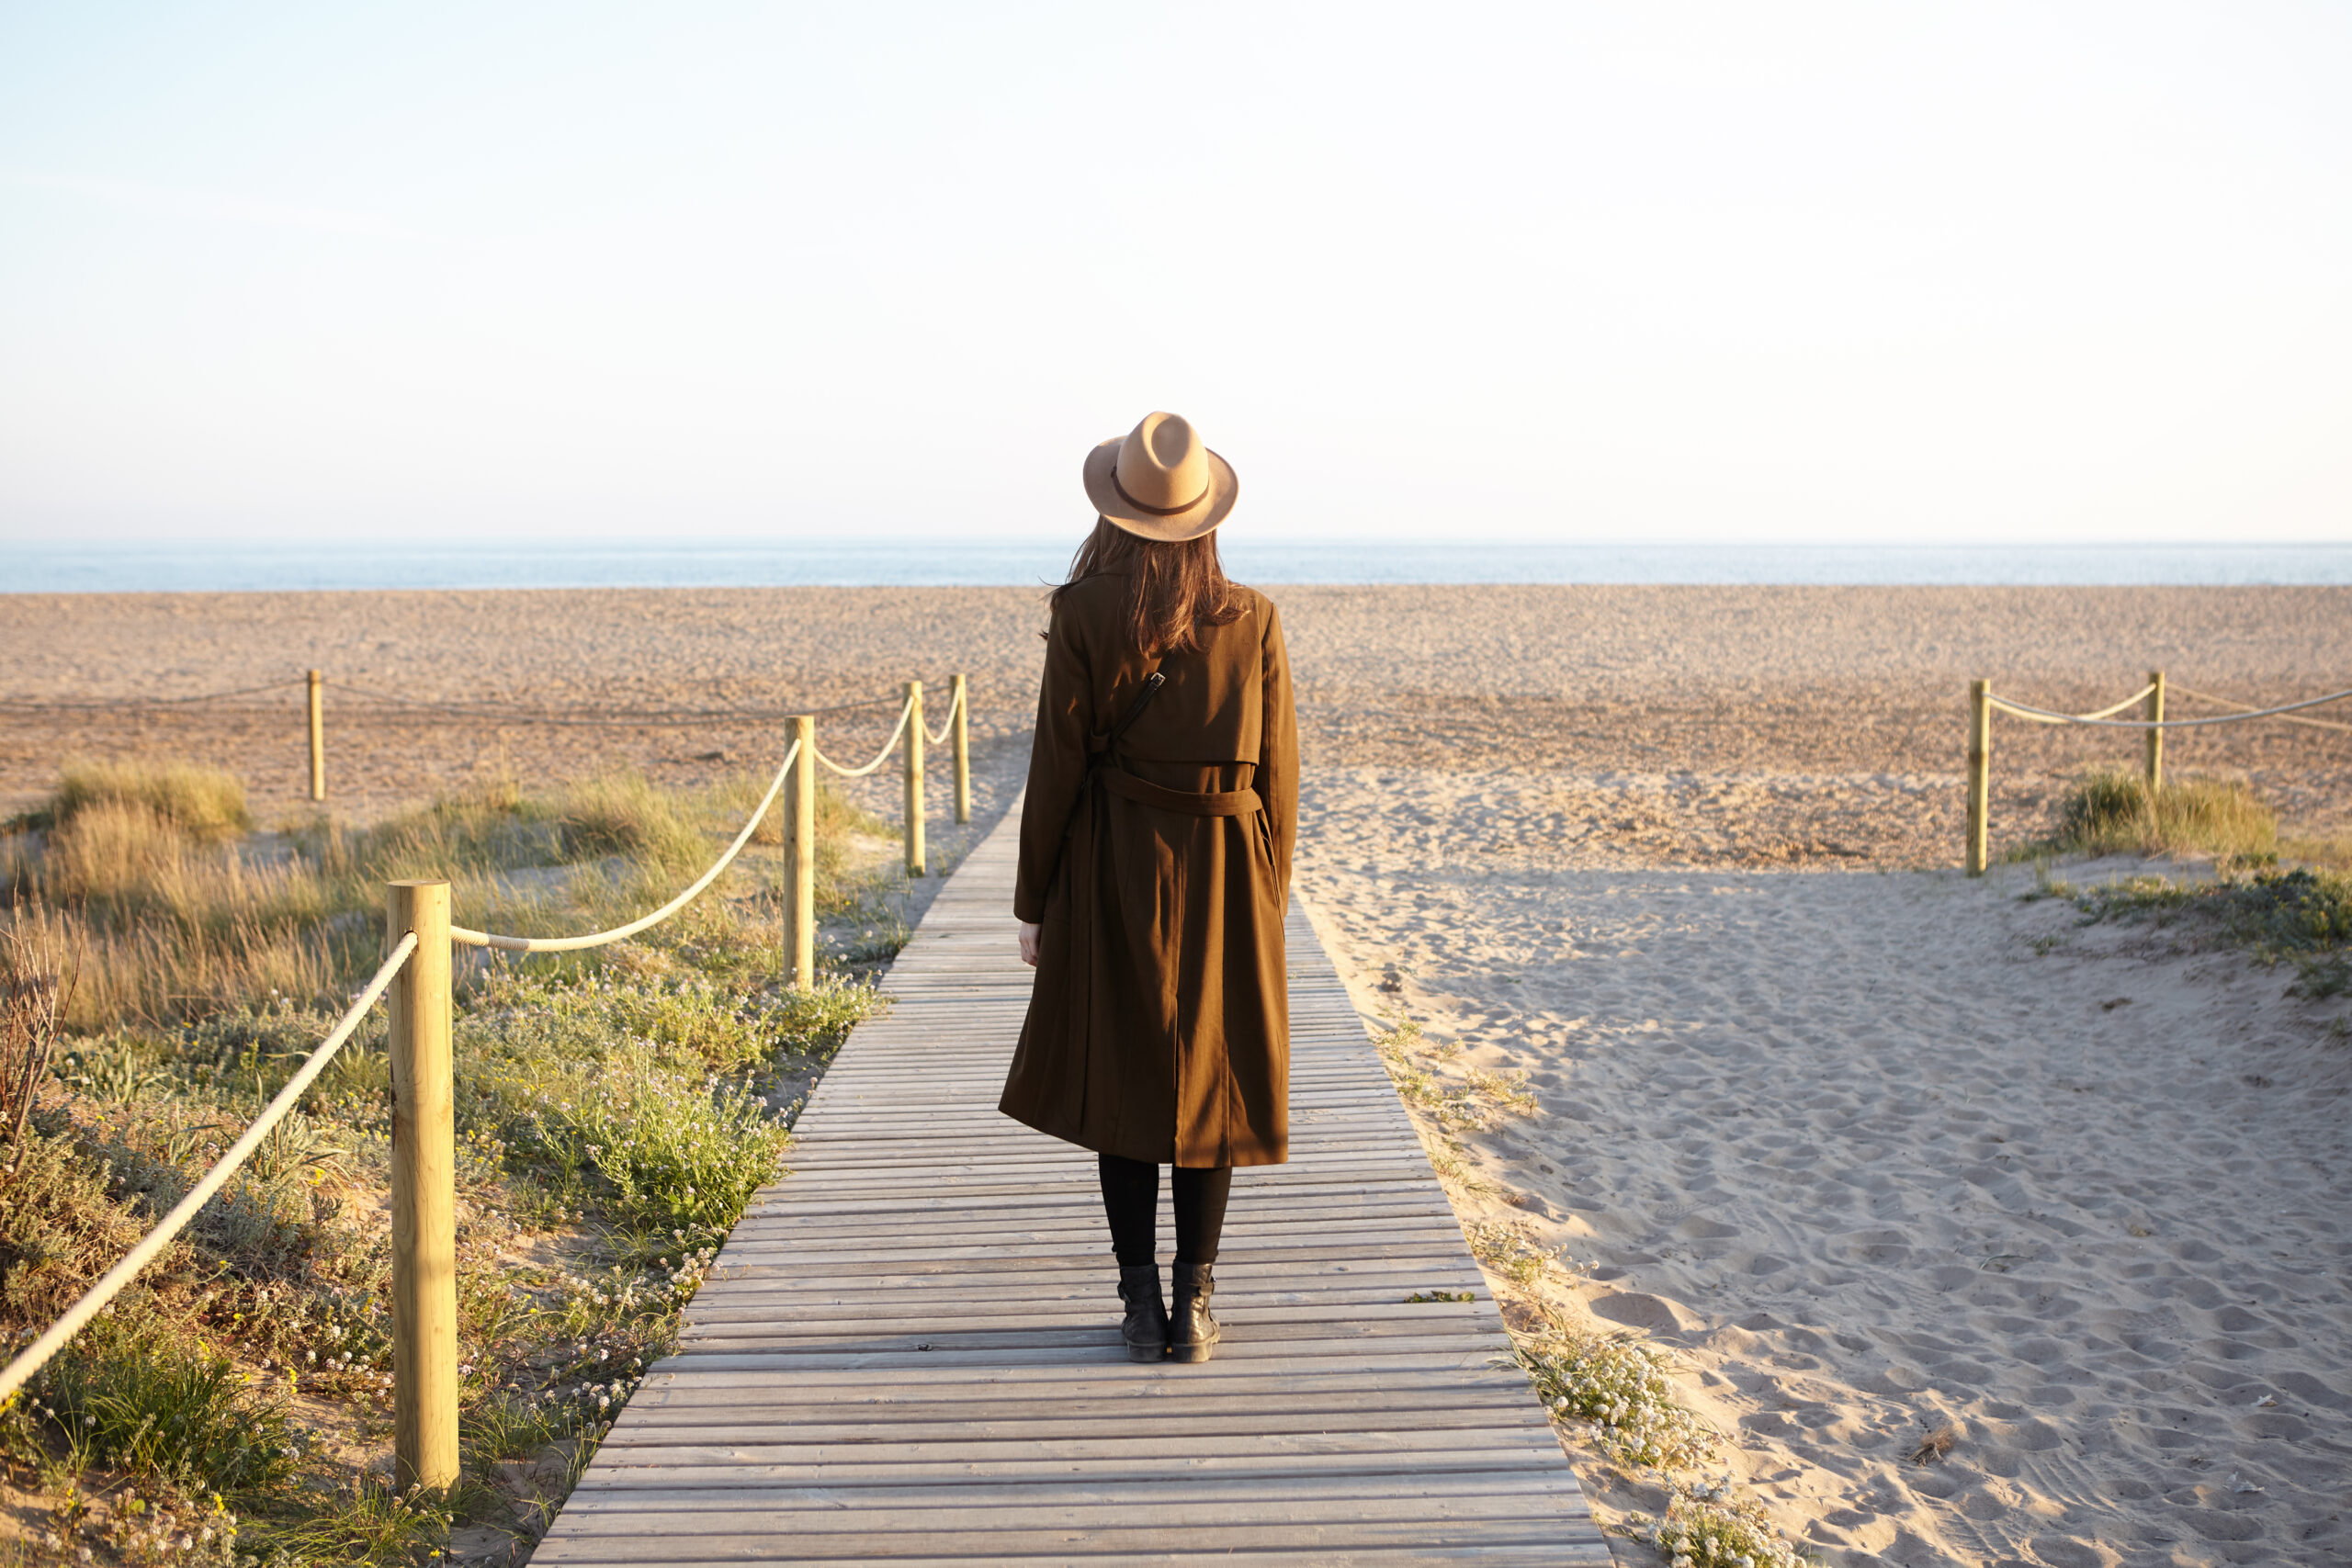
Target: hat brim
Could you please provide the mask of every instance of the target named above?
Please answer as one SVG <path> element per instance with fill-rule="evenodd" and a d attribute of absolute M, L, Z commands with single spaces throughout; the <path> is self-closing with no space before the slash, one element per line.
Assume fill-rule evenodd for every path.
<path fill-rule="evenodd" d="M 1161 542 L 1182 542 L 1206 536 L 1227 520 L 1238 499 L 1238 478 L 1230 465 L 1213 450 L 1206 451 L 1211 480 L 1202 498 L 1180 513 L 1163 513 L 1141 510 L 1122 493 L 1115 481 L 1116 461 L 1126 436 L 1102 442 L 1091 451 L 1082 468 L 1086 495 L 1102 517 L 1135 536 Z"/>

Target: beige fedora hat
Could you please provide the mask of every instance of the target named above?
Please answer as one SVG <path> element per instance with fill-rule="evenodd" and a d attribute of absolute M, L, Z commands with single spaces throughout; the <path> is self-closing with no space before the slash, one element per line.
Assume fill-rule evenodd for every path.
<path fill-rule="evenodd" d="M 1192 423 L 1178 415 L 1158 412 L 1147 415 L 1127 436 L 1101 442 L 1086 457 L 1082 475 L 1088 497 L 1102 516 L 1130 534 L 1161 542 L 1181 542 L 1204 536 L 1225 521 L 1238 499 L 1238 477 L 1226 460 L 1204 446 Z"/>

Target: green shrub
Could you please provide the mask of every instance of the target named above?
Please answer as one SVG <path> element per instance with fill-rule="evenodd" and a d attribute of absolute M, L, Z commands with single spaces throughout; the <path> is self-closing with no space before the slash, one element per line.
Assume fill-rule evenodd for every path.
<path fill-rule="evenodd" d="M 2147 876 L 2086 889 L 2075 900 L 2087 920 L 2152 917 L 2162 920 L 2194 916 L 2211 920 L 2225 940 L 2269 953 L 2316 953 L 2340 948 L 2352 942 L 2352 875 L 2298 868 L 2180 886 L 2162 877 Z"/>
<path fill-rule="evenodd" d="M 0 1318 L 15 1325 L 44 1328 L 67 1308 L 145 1232 L 146 1226 L 112 1190 L 112 1171 L 81 1157 L 74 1127 L 54 1112 L 39 1112 L 8 1152 L 6 1182 L 0 1189 Z"/>
<path fill-rule="evenodd" d="M 714 1234 L 730 1226 L 754 1190 L 776 1176 L 789 1133 L 782 1119 L 747 1088 L 663 1066 L 651 1050 L 624 1051 L 544 1097 L 514 1124 L 508 1140 L 522 1157 L 544 1162 L 567 1174 L 593 1170 L 609 1189 L 603 1207 L 623 1224 L 691 1228 L 699 1234 Z"/>
<path fill-rule="evenodd" d="M 360 1564 L 408 1568 L 421 1561 L 439 1560 L 455 1518 L 454 1510 L 418 1485 L 402 1492 L 379 1476 L 362 1472 L 345 1490 L 296 1495 L 294 1507 L 274 1509 L 271 1515 L 247 1518 L 246 1529 L 261 1562 L 276 1568 L 282 1564 Z"/>
<path fill-rule="evenodd" d="M 189 1486 L 226 1493 L 267 1486 L 285 1479 L 295 1469 L 296 1452 L 284 1405 L 253 1393 L 248 1377 L 207 1345 L 180 1343 L 161 1336 L 114 1335 L 96 1326 L 54 1362 L 36 1386 L 33 1409 L 58 1430 L 81 1461 L 136 1474 L 159 1473 Z"/>
<path fill-rule="evenodd" d="M 2312 999 L 2324 999 L 2352 992 L 2352 960 L 2340 953 L 2330 957 L 2303 959 L 2299 962 L 2299 976 L 2295 988 L 2298 993 Z"/>
<path fill-rule="evenodd" d="M 774 998 L 730 994 L 698 979 L 673 985 L 616 985 L 600 998 L 606 1016 L 616 1029 L 656 1043 L 673 1055 L 691 1056 L 714 1072 L 729 1074 L 765 1065 L 783 1055 L 806 1055 L 831 1050 L 856 1023 L 878 1009 L 881 998 L 871 984 L 828 978 L 808 992 L 787 990 Z"/>
<path fill-rule="evenodd" d="M 506 972 L 487 989 L 486 1004 L 459 1023 L 460 1055 L 516 1064 L 541 1058 L 575 1062 L 597 1059 L 616 1037 L 650 1043 L 673 1063 L 692 1063 L 722 1075 L 764 1068 L 780 1057 L 822 1055 L 839 1044 L 852 1027 L 888 1003 L 869 982 L 825 978 L 813 990 L 750 995 L 718 986 L 703 976 L 579 980 L 515 970 Z"/>

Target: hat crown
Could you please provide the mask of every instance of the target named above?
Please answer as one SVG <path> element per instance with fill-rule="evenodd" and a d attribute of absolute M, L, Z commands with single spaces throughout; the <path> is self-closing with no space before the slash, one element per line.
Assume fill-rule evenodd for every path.
<path fill-rule="evenodd" d="M 1208 491 L 1212 477 L 1207 452 L 1191 423 L 1176 414 L 1156 412 L 1147 415 L 1120 446 L 1114 469 L 1116 483 L 1128 499 L 1147 509 L 1165 513 L 1182 512 L 1198 502 Z"/>

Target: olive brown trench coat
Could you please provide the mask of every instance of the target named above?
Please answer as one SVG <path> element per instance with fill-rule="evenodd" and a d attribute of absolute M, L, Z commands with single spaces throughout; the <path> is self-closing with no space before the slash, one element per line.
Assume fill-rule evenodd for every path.
<path fill-rule="evenodd" d="M 1264 596 L 1243 588 L 1246 612 L 1231 625 L 1201 627 L 1201 649 L 1147 660 L 1123 631 L 1124 576 L 1105 573 L 1083 580 L 1064 596 L 1051 621 L 1023 825 L 1014 914 L 1043 928 L 1032 1000 L 1000 1106 L 1003 1112 L 1062 1140 L 1131 1159 L 1191 1167 L 1273 1164 L 1286 1159 L 1288 1049 L 1284 927 L 1297 807 L 1297 740 L 1289 671 L 1276 609 Z M 1109 739 L 1156 669 L 1166 682 L 1113 747 Z"/>

